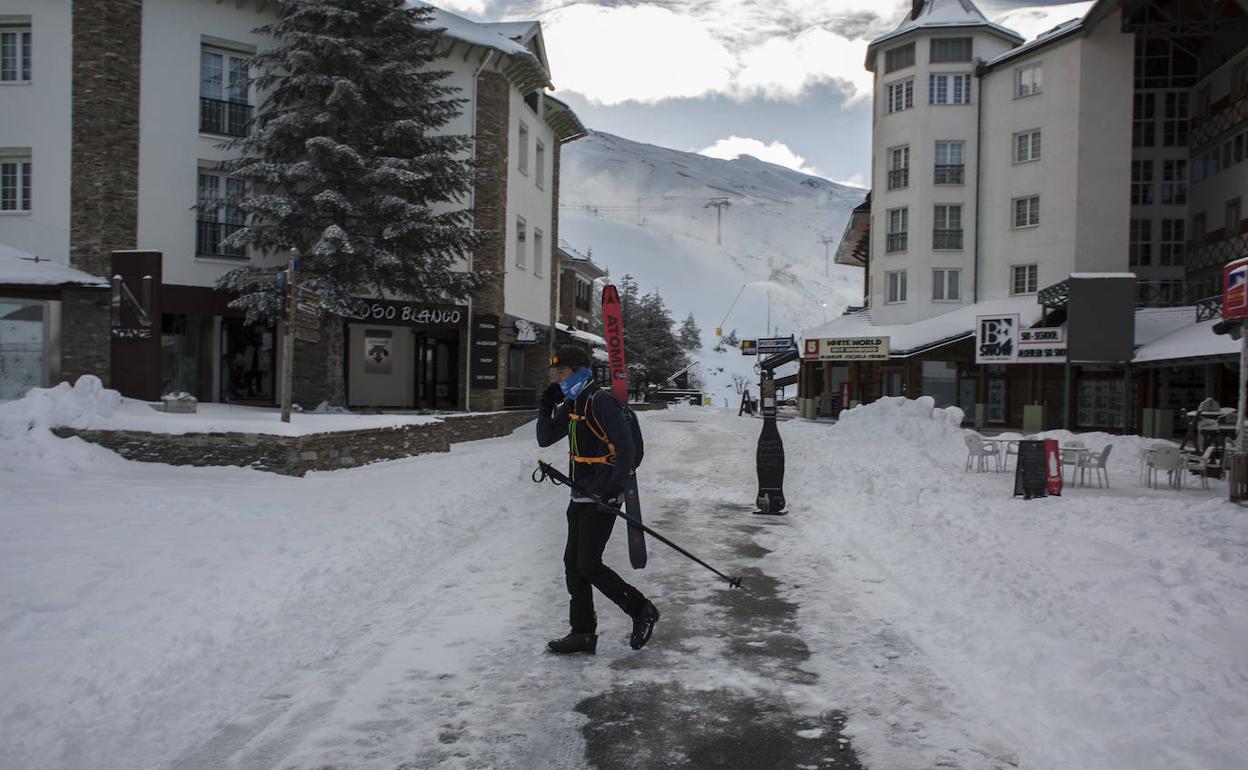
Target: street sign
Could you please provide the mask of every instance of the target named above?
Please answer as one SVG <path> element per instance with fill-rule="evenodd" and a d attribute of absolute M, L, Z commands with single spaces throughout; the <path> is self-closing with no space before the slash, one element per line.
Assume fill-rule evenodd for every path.
<path fill-rule="evenodd" d="M 791 337 L 775 337 L 771 338 L 761 338 L 757 340 L 757 351 L 759 355 L 768 355 L 786 352 L 796 347 L 795 340 Z"/>
<path fill-rule="evenodd" d="M 740 346 L 742 355 L 747 356 L 753 356 L 757 355 L 757 340 L 741 340 Z"/>
<path fill-rule="evenodd" d="M 809 338 L 804 341 L 804 358 L 808 361 L 856 361 L 889 360 L 889 336 L 881 337 L 855 338 Z"/>
<path fill-rule="evenodd" d="M 1225 265 L 1223 269 L 1223 303 L 1222 318 L 1227 319 L 1243 318 L 1248 315 L 1248 258 L 1243 258 Z"/>

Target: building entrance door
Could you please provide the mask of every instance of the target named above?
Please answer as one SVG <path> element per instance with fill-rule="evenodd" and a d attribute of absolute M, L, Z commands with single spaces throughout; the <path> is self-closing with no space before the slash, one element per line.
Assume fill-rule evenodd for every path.
<path fill-rule="evenodd" d="M 459 372 L 458 357 L 459 341 L 457 332 L 435 335 L 415 335 L 415 402 L 420 409 L 455 409 L 459 403 Z"/>

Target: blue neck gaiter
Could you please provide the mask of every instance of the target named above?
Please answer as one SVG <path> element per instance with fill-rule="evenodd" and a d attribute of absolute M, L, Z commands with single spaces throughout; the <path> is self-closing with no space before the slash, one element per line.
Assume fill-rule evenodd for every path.
<path fill-rule="evenodd" d="M 576 399 L 593 376 L 589 368 L 582 367 L 577 369 L 566 379 L 559 385 L 566 398 Z"/>

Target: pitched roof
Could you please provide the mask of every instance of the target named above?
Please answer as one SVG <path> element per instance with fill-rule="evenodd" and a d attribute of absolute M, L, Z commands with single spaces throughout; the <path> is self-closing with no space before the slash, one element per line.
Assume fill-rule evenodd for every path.
<path fill-rule="evenodd" d="M 988 21 L 971 0 L 922 0 L 922 4 L 917 13 L 908 13 L 896 29 L 877 38 L 870 43 L 867 54 L 866 68 L 873 71 L 873 59 L 875 50 L 880 45 L 919 30 L 946 29 L 956 29 L 976 27 L 983 27 L 985 31 L 995 34 L 1015 44 L 1023 44 L 1024 38 L 1012 30 Z"/>

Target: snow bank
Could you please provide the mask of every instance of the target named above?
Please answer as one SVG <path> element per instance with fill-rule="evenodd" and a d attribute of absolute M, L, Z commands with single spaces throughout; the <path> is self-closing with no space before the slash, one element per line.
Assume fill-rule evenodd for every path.
<path fill-rule="evenodd" d="M 105 388 L 99 378 L 93 375 L 82 375 L 72 387 L 65 381 L 51 388 L 32 388 L 23 398 L 0 404 L 0 438 L 11 439 L 36 429 L 49 429 L 56 426 L 85 427 L 100 418 L 109 418 L 115 415 L 122 402 L 122 397 L 118 391 Z"/>

